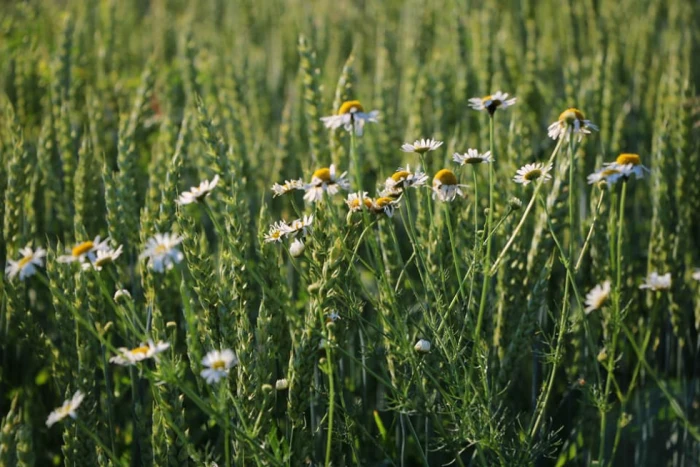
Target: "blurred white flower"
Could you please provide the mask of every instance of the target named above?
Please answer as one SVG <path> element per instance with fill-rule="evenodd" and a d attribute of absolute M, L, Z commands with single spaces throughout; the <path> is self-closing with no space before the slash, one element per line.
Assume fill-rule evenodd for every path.
<path fill-rule="evenodd" d="M 363 205 L 367 208 L 371 208 L 373 203 L 372 198 L 368 197 L 368 192 L 357 192 L 355 193 L 350 193 L 345 201 L 351 212 L 355 212 L 361 210 Z"/>
<path fill-rule="evenodd" d="M 264 237 L 265 243 L 277 242 L 281 242 L 284 237 L 287 233 L 288 225 L 283 221 L 278 221 L 270 226 L 268 232 Z"/>
<path fill-rule="evenodd" d="M 335 165 L 331 164 L 329 168 L 322 168 L 317 170 L 313 173 L 311 182 L 303 188 L 307 191 L 303 198 L 308 202 L 317 202 L 322 200 L 325 192 L 331 196 L 337 194 L 341 188 L 345 190 L 349 189 L 349 182 L 347 178 L 347 171 L 337 176 Z"/>
<path fill-rule="evenodd" d="M 422 353 L 426 353 L 430 352 L 431 348 L 431 344 L 429 340 L 421 339 L 415 344 L 414 348 L 417 352 Z"/>
<path fill-rule="evenodd" d="M 31 243 L 20 250 L 22 256 L 18 261 L 9 260 L 5 270 L 5 272 L 10 280 L 11 280 L 18 276 L 21 281 L 31 276 L 36 273 L 38 267 L 42 267 L 44 263 L 44 259 L 47 253 L 43 248 L 37 246 L 36 250 L 32 249 Z"/>
<path fill-rule="evenodd" d="M 120 289 L 115 292 L 113 298 L 115 302 L 119 300 L 120 298 L 125 297 L 129 299 L 132 297 L 130 293 L 127 289 Z"/>
<path fill-rule="evenodd" d="M 548 135 L 553 139 L 565 138 L 567 141 L 573 133 L 578 135 L 579 142 L 584 135 L 590 134 L 592 130 L 598 131 L 598 127 L 585 118 L 584 114 L 579 110 L 575 108 L 570 108 L 561 113 L 557 121 L 551 124 L 548 128 Z"/>
<path fill-rule="evenodd" d="M 593 311 L 601 308 L 609 298 L 611 290 L 611 282 L 607 280 L 602 283 L 597 285 L 586 295 L 585 304 L 586 306 L 584 310 L 586 314 L 588 314 Z"/>
<path fill-rule="evenodd" d="M 464 197 L 464 194 L 460 188 L 466 186 L 459 184 L 454 172 L 448 169 L 442 169 L 435 174 L 432 184 L 433 194 L 433 198 L 437 198 L 444 202 L 452 202 L 457 196 Z"/>
<path fill-rule="evenodd" d="M 549 174 L 553 166 L 550 164 L 546 166 L 543 164 L 538 162 L 533 164 L 527 164 L 518 170 L 513 180 L 517 183 L 526 185 L 541 178 L 545 181 L 549 180 L 553 177 Z"/>
<path fill-rule="evenodd" d="M 230 368 L 238 364 L 238 360 L 232 350 L 228 349 L 225 349 L 220 351 L 216 350 L 211 351 L 206 355 L 202 361 L 202 364 L 208 368 L 201 371 L 200 375 L 205 379 L 208 384 L 213 384 L 228 376 Z"/>
<path fill-rule="evenodd" d="M 100 241 L 100 236 L 96 236 L 94 240 L 80 243 L 75 246 L 70 250 L 68 255 L 63 255 L 58 257 L 58 262 L 64 263 L 68 263 L 76 261 L 81 262 L 81 263 L 87 260 L 92 261 L 96 260 L 96 252 L 108 248 L 109 244 L 109 237 L 102 241 Z"/>
<path fill-rule="evenodd" d="M 354 130 L 356 135 L 361 136 L 363 133 L 363 128 L 366 122 L 378 123 L 379 111 L 375 110 L 368 113 L 364 113 L 364 109 L 359 100 L 344 101 L 339 109 L 337 115 L 322 117 L 321 120 L 327 128 L 336 129 L 342 126 L 349 132 Z"/>
<path fill-rule="evenodd" d="M 123 347 L 118 349 L 120 355 L 116 356 L 110 358 L 109 362 L 124 366 L 133 365 L 141 361 L 152 358 L 157 358 L 157 354 L 161 353 L 169 348 L 171 344 L 160 341 L 155 345 L 153 341 L 149 340 L 148 343 L 143 343 L 138 347 L 131 349 Z"/>
<path fill-rule="evenodd" d="M 119 245 L 117 249 L 107 248 L 103 249 L 96 252 L 96 258 L 91 262 L 86 262 L 82 263 L 82 269 L 85 270 L 92 268 L 98 271 L 101 271 L 103 266 L 113 262 L 122 254 L 123 246 Z"/>
<path fill-rule="evenodd" d="M 658 291 L 670 289 L 672 281 L 671 277 L 671 273 L 660 275 L 655 271 L 648 276 L 643 284 L 638 288 L 643 289 L 648 289 L 654 291 Z"/>
<path fill-rule="evenodd" d="M 148 258 L 151 269 L 157 272 L 162 272 L 172 269 L 174 265 L 181 262 L 184 257 L 183 253 L 176 248 L 183 241 L 182 237 L 168 233 L 162 234 L 158 233 L 147 241 L 145 249 L 138 258 L 143 259 Z"/>
<path fill-rule="evenodd" d="M 177 201 L 178 205 L 185 205 L 203 201 L 213 190 L 217 185 L 220 177 L 216 174 L 211 181 L 206 180 L 202 181 L 198 187 L 191 187 L 189 191 L 183 192 L 179 197 Z"/>
<path fill-rule="evenodd" d="M 281 196 L 291 191 L 298 190 L 305 190 L 303 179 L 298 179 L 296 180 L 287 180 L 282 184 L 275 183 L 272 187 L 274 193 L 273 197 Z"/>
<path fill-rule="evenodd" d="M 294 239 L 289 248 L 289 251 L 291 256 L 296 258 L 301 256 L 305 250 L 305 246 L 304 242 L 298 239 Z"/>
<path fill-rule="evenodd" d="M 418 169 L 414 172 L 411 171 L 410 164 L 405 169 L 400 167 L 391 177 L 387 178 L 384 185 L 384 189 L 380 194 L 383 196 L 393 196 L 401 194 L 404 189 L 412 187 L 416 188 L 425 185 L 428 179 L 428 175 Z"/>
<path fill-rule="evenodd" d="M 465 154 L 453 153 L 453 161 L 461 165 L 470 164 L 478 164 L 489 163 L 493 161 L 490 150 L 482 154 L 477 149 L 473 149 L 469 148 Z"/>
<path fill-rule="evenodd" d="M 516 98 L 508 99 L 508 94 L 498 91 L 495 94 L 482 97 L 469 98 L 469 106 L 476 110 L 484 110 L 488 111 L 490 115 L 494 114 L 497 109 L 505 109 L 515 104 L 516 102 Z"/>
<path fill-rule="evenodd" d="M 401 150 L 404 152 L 422 154 L 431 151 L 433 151 L 440 147 L 443 143 L 442 141 L 437 141 L 433 139 L 420 139 L 422 140 L 417 140 L 412 144 L 407 143 L 402 145 Z"/>
<path fill-rule="evenodd" d="M 68 417 L 75 419 L 77 418 L 77 410 L 81 404 L 85 396 L 79 389 L 71 399 L 65 401 L 62 406 L 51 412 L 46 422 L 47 427 L 50 427 L 56 423 Z"/>

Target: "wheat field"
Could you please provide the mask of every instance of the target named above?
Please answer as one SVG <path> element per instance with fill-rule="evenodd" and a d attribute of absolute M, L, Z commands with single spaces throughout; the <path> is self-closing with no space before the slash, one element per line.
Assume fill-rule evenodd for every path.
<path fill-rule="evenodd" d="M 388 0 L 384 1 L 216 0 L 0 0 L 0 255 L 6 266 L 0 282 L 0 466 L 228 466 L 696 466 L 700 461 L 700 7 L 693 0 Z"/>

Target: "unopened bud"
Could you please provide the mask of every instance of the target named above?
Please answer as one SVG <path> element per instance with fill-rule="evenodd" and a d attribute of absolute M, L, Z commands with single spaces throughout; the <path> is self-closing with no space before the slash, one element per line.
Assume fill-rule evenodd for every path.
<path fill-rule="evenodd" d="M 522 208 L 522 202 L 519 198 L 513 197 L 511 197 L 508 203 L 509 207 L 513 210 L 518 210 Z"/>
<path fill-rule="evenodd" d="M 431 343 L 425 339 L 421 339 L 415 344 L 414 348 L 417 352 L 422 353 L 426 353 L 430 352 L 431 347 Z"/>
<path fill-rule="evenodd" d="M 291 256 L 296 258 L 300 256 L 304 253 L 305 248 L 305 244 L 301 241 L 299 239 L 295 239 L 290 246 L 289 249 Z"/>

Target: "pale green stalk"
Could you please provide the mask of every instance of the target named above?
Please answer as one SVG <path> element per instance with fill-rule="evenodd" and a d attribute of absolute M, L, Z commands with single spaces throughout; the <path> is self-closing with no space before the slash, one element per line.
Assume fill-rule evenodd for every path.
<path fill-rule="evenodd" d="M 329 390 L 329 400 L 327 436 L 325 458 L 325 466 L 329 467 L 331 464 L 332 440 L 333 436 L 334 411 L 335 405 L 335 390 L 333 369 L 330 339 L 329 344 L 326 349 L 326 361 L 328 374 Z"/>

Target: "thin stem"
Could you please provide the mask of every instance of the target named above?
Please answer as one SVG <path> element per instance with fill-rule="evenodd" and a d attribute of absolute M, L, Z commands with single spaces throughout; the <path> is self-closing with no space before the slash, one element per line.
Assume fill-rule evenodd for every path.
<path fill-rule="evenodd" d="M 335 396 L 334 377 L 333 372 L 332 355 L 330 345 L 328 345 L 326 349 L 326 358 L 329 386 L 329 401 L 328 422 L 326 446 L 325 461 L 325 466 L 331 466 L 331 452 L 332 446 L 333 426 L 334 418 Z"/>
<path fill-rule="evenodd" d="M 453 232 L 450 204 L 449 203 L 445 203 L 446 218 L 448 227 L 448 233 L 450 241 L 453 259 L 454 266 L 457 278 L 459 279 L 461 276 L 459 265 L 459 258 L 457 254 L 455 239 Z M 463 300 L 466 298 L 461 281 L 458 282 L 459 288 L 459 292 L 461 295 Z"/>
<path fill-rule="evenodd" d="M 88 435 L 107 455 L 112 461 L 116 465 L 124 465 L 120 460 L 115 454 L 113 450 L 109 449 L 95 433 L 91 429 L 87 427 L 85 423 L 78 418 L 75 419 L 76 424 L 81 431 Z"/>
<path fill-rule="evenodd" d="M 590 228 L 579 256 L 573 271 L 577 271 L 580 267 L 585 253 L 592 237 L 597 220 L 605 193 L 605 190 L 600 190 L 600 194 L 592 222 Z"/>

